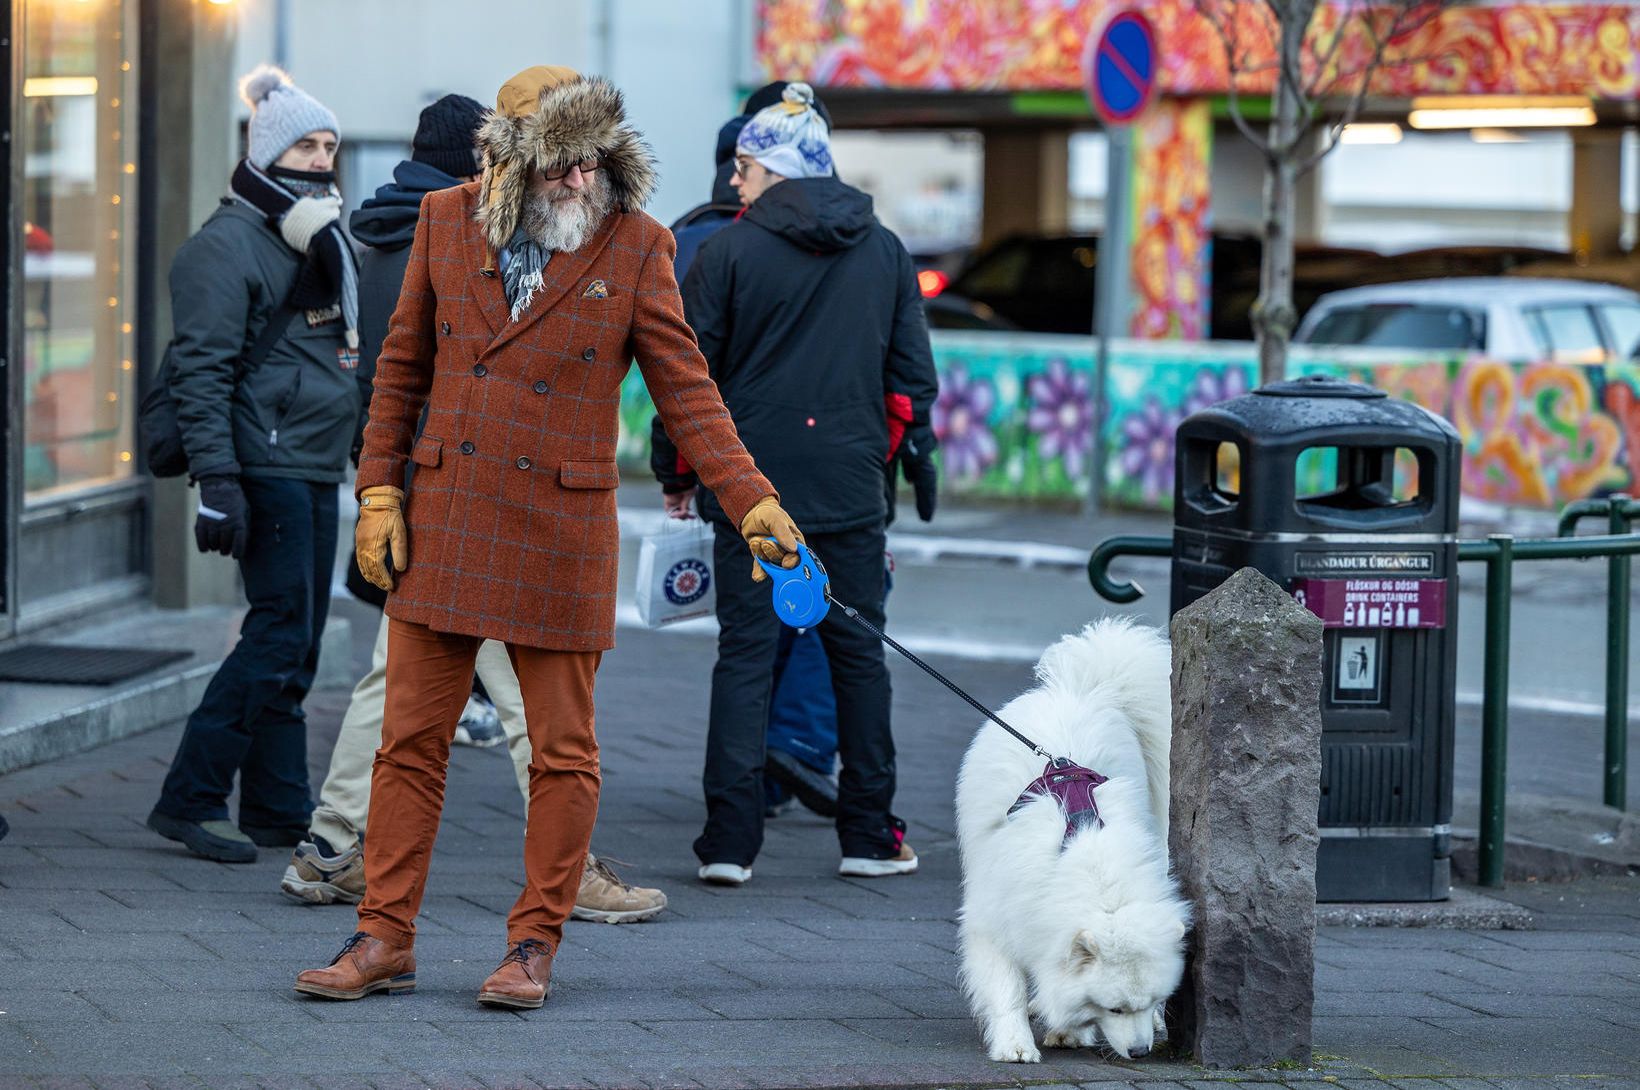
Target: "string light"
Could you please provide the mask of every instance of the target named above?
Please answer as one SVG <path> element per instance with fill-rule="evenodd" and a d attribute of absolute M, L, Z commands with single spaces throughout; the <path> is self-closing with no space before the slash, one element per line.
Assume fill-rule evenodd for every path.
<path fill-rule="evenodd" d="M 132 461 L 132 453 L 129 451 L 121 451 L 119 457 L 121 462 L 128 463 Z"/>

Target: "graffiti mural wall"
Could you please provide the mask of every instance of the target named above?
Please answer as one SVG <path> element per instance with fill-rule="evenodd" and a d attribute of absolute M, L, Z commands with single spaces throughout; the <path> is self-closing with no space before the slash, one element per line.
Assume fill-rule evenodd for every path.
<path fill-rule="evenodd" d="M 1573 500 L 1609 490 L 1640 491 L 1640 366 L 1520 363 L 1375 352 L 1308 354 L 1295 350 L 1293 374 L 1326 373 L 1365 382 L 1439 412 L 1457 425 L 1464 442 L 1462 485 L 1465 496 L 1511 505 L 1556 509 Z M 1093 465 L 1092 350 L 1089 337 L 939 333 L 933 338 L 941 386 L 932 421 L 942 440 L 943 486 L 949 493 L 1012 499 L 1074 500 L 1086 494 Z M 1175 429 L 1185 415 L 1250 390 L 1257 371 L 1251 344 L 1119 341 L 1111 349 L 1105 494 L 1113 505 L 1153 509 L 1171 508 Z M 623 391 L 621 457 L 628 471 L 646 472 L 651 405 L 635 369 Z"/>
<path fill-rule="evenodd" d="M 1130 0 L 759 0 L 757 56 L 768 78 L 805 79 L 824 87 L 883 87 L 940 90 L 1079 90 L 1082 85 L 1081 63 L 1088 31 Z M 1629 3 L 1502 3 L 1454 5 L 1395 45 L 1397 55 L 1417 60 L 1387 65 L 1374 77 L 1373 93 L 1397 98 L 1420 94 L 1583 94 L 1626 101 L 1640 96 L 1640 5 Z M 1143 8 L 1156 27 L 1163 52 L 1158 68 L 1162 92 L 1171 95 L 1210 95 L 1227 91 L 1228 75 L 1218 34 L 1189 0 L 1146 0 Z M 1255 63 L 1238 86 L 1249 92 L 1267 92 L 1273 82 L 1269 56 L 1270 26 L 1255 4 L 1241 4 L 1234 35 Z M 1326 49 L 1327 80 L 1346 90 L 1372 53 L 1375 41 L 1355 20 L 1336 49 Z M 1349 5 L 1322 3 L 1317 13 L 1317 41 L 1331 43 Z"/>
<path fill-rule="evenodd" d="M 1133 161 L 1130 173 L 1132 309 L 1128 333 L 1135 338 L 1199 340 L 1207 335 L 1211 237 L 1209 224 L 1212 129 L 1211 109 L 1205 100 L 1166 99 L 1152 105 L 1133 127 Z"/>

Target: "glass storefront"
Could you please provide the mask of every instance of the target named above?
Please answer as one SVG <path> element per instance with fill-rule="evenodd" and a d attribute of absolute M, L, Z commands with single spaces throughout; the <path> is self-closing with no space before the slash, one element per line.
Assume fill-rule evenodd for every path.
<path fill-rule="evenodd" d="M 134 254 L 137 174 L 136 0 L 22 0 L 22 79 L 15 153 L 22 159 L 19 193 L 23 287 L 14 319 L 21 324 L 23 424 L 21 480 L 26 501 L 32 506 L 70 492 L 126 479 L 134 474 L 136 267 Z"/>

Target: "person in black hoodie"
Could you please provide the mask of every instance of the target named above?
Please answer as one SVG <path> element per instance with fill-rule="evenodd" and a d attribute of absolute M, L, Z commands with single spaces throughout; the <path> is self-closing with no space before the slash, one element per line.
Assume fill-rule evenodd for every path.
<path fill-rule="evenodd" d="M 876 220 L 870 197 L 834 178 L 828 131 L 807 84 L 792 83 L 778 103 L 757 113 L 738 134 L 733 183 L 747 212 L 704 242 L 682 286 L 686 315 L 746 446 L 810 536 L 809 543 L 829 572 L 835 594 L 880 628 L 884 623 L 885 463 L 897 459 L 917 490 L 920 514 L 933 516 L 935 439 L 928 419 L 938 385 L 912 260 L 899 240 Z M 700 513 L 715 524 L 719 656 L 714 670 L 704 786 L 708 810 L 705 829 L 694 845 L 704 881 L 734 885 L 745 883 L 763 838 L 765 733 L 780 626 L 765 588 L 753 585 L 731 523 L 711 492 L 699 492 Z M 831 665 L 841 756 L 836 822 L 843 858 L 838 873 L 862 877 L 912 873 L 918 861 L 891 809 L 895 786 L 889 679 L 880 642 L 839 614 L 817 628 Z M 688 493 L 668 488 L 668 507 L 687 502 Z"/>
<path fill-rule="evenodd" d="M 836 817 L 836 795 L 837 719 L 829 666 L 816 632 L 786 629 L 781 632 L 774 669 L 765 766 L 766 816 L 773 817 L 798 801 L 819 815 Z M 716 167 L 711 200 L 689 210 L 670 226 L 677 243 L 674 273 L 681 286 L 702 243 L 740 217 L 744 210 L 734 179 L 734 159 L 737 137 L 754 114 L 781 101 L 788 81 L 769 82 L 749 96 L 740 113 L 720 127 L 714 155 Z M 697 484 L 691 471 L 680 460 L 657 415 L 651 422 L 651 466 L 661 484 L 673 518 L 693 518 L 689 503 Z M 893 522 L 895 465 L 888 463 L 884 474 L 889 506 L 888 523 Z M 812 105 L 830 131 L 832 119 L 823 101 L 816 96 Z"/>

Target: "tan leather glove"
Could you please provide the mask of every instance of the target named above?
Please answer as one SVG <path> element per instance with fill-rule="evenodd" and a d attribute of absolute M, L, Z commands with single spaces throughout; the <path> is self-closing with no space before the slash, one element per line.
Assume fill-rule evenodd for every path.
<path fill-rule="evenodd" d="M 404 497 L 403 490 L 390 486 L 374 486 L 363 491 L 360 496 L 360 508 L 355 533 L 356 557 L 361 573 L 367 581 L 385 591 L 394 589 L 394 572 L 402 572 L 407 569 L 409 561 L 408 533 L 401 509 Z M 388 566 L 389 552 L 392 559 L 392 572 Z"/>
<path fill-rule="evenodd" d="M 761 582 L 767 579 L 767 575 L 756 561 L 757 556 L 788 569 L 797 566 L 796 545 L 805 540 L 789 515 L 781 508 L 774 496 L 766 496 L 755 504 L 742 521 L 740 529 L 754 557 L 752 575 L 753 582 Z"/>

